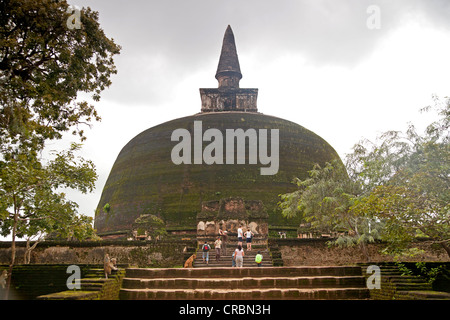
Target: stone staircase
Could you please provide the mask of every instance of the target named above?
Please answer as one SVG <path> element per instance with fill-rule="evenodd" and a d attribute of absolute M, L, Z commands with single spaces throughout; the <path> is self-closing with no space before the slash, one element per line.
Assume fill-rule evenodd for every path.
<path fill-rule="evenodd" d="M 221 252 L 220 259 L 216 261 L 216 252 L 214 246 L 215 237 L 207 236 L 197 236 L 197 243 L 196 258 L 193 264 L 193 268 L 200 268 L 207 267 L 211 268 L 222 267 L 232 267 L 232 255 L 237 247 L 237 237 L 233 236 L 230 236 L 226 244 L 226 253 Z M 263 257 L 261 267 L 271 267 L 273 264 L 270 251 L 268 247 L 268 240 L 266 236 L 261 236 L 257 235 L 253 237 L 251 250 L 247 250 L 245 239 L 242 246 L 244 250 L 243 267 L 258 267 L 255 261 L 255 257 L 259 250 Z M 202 252 L 203 253 L 201 248 L 205 241 L 207 241 L 211 247 L 209 254 L 209 263 L 203 262 Z"/>
<path fill-rule="evenodd" d="M 374 289 L 370 291 L 371 299 L 378 300 L 450 300 L 450 294 L 447 292 L 433 291 L 432 285 L 422 278 L 418 276 L 410 274 L 408 275 L 403 273 L 395 263 L 387 262 L 383 262 L 376 264 L 380 267 L 381 275 L 381 290 Z M 360 264 L 364 271 L 370 264 L 368 263 Z"/>
<path fill-rule="evenodd" d="M 284 300 L 301 299 L 305 300 L 322 299 L 369 299 L 369 291 L 365 286 L 365 280 L 360 267 L 354 266 L 305 266 L 301 267 L 263 267 L 225 268 L 221 267 L 207 268 L 176 268 L 164 269 L 128 268 L 118 297 L 123 300 L 161 300 L 166 299 L 177 300 Z"/>
<path fill-rule="evenodd" d="M 404 275 L 399 269 L 396 265 L 387 263 L 386 264 L 380 265 L 381 273 L 383 280 L 388 280 L 396 286 L 397 290 L 404 290 L 402 291 L 409 290 L 407 291 L 414 290 L 423 290 L 432 291 L 432 285 L 423 279 L 419 277 L 412 275 Z"/>
<path fill-rule="evenodd" d="M 235 249 L 234 247 L 228 247 L 227 250 L 226 255 L 221 254 L 220 258 L 217 262 L 215 250 L 213 248 L 209 253 L 209 263 L 203 262 L 202 254 L 202 250 L 200 248 L 197 252 L 196 259 L 194 260 L 193 267 L 196 268 L 207 268 L 228 267 L 232 267 L 232 255 Z M 249 251 L 244 248 L 243 267 L 258 267 L 255 261 L 255 257 L 259 250 L 262 255 L 263 259 L 260 267 L 271 267 L 273 266 L 271 257 L 268 250 L 267 246 L 255 246 Z"/>
<path fill-rule="evenodd" d="M 80 279 L 81 289 L 85 291 L 100 291 L 103 287 L 105 283 L 112 280 L 117 272 L 118 271 L 112 270 L 112 274 L 110 275 L 109 279 L 106 279 L 104 273 L 104 269 L 102 268 L 92 268 L 86 273 L 82 279 Z"/>
<path fill-rule="evenodd" d="M 112 300 L 118 300 L 118 294 L 122 279 L 124 275 L 124 268 L 119 268 L 119 270 L 113 270 L 110 276 L 106 280 L 103 268 L 90 268 L 84 273 L 83 278 L 79 279 L 81 288 L 78 290 L 67 290 L 59 292 L 38 296 L 36 300 Z"/>

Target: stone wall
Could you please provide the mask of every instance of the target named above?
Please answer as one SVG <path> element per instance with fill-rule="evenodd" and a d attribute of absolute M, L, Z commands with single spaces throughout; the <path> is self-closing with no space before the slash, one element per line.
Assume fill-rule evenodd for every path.
<path fill-rule="evenodd" d="M 329 247 L 327 243 L 329 239 L 272 239 L 268 242 L 273 242 L 277 244 L 281 253 L 284 266 L 319 265 L 351 265 L 357 263 L 363 263 L 367 262 L 366 258 L 358 246 L 343 248 L 333 246 Z M 434 248 L 426 243 L 417 243 L 416 246 L 426 251 L 423 254 L 409 258 L 402 258 L 402 261 L 441 261 L 445 262 L 450 260 L 447 254 L 442 248 Z M 371 261 L 384 262 L 388 262 L 393 261 L 393 257 L 388 255 L 382 254 L 381 251 L 385 246 L 380 243 L 368 244 L 369 257 Z"/>
<path fill-rule="evenodd" d="M 107 252 L 112 257 L 116 257 L 119 264 L 141 267 L 181 267 L 197 246 L 196 240 L 186 240 L 160 241 L 156 243 L 144 241 L 103 241 L 93 242 L 56 242 L 48 241 L 38 244 L 31 254 L 31 264 L 102 264 L 104 256 Z M 279 250 L 284 266 L 319 265 L 348 265 L 367 262 L 359 247 L 341 248 L 327 245 L 328 239 L 285 239 L 269 238 L 269 246 L 275 244 Z M 426 251 L 422 254 L 411 258 L 402 258 L 402 261 L 441 261 L 446 262 L 450 260 L 446 252 L 440 248 L 434 248 L 426 243 L 418 243 L 417 246 Z M 385 247 L 381 243 L 368 245 L 368 250 L 372 261 L 385 262 L 393 261 L 393 257 L 379 253 Z M 11 255 L 10 242 L 0 242 L 0 264 L 9 265 Z M 25 243 L 17 242 L 16 264 L 22 264 L 25 251 Z"/>
<path fill-rule="evenodd" d="M 183 240 L 175 241 L 160 241 L 156 243 L 144 241 L 108 241 L 86 242 L 54 242 L 48 241 L 38 244 L 31 254 L 31 264 L 102 264 L 105 254 L 108 253 L 111 258 L 116 258 L 119 264 L 126 264 L 131 266 L 144 267 L 167 267 L 182 266 L 189 255 L 191 255 L 196 245 L 195 241 Z M 0 264 L 9 264 L 11 255 L 10 242 L 0 242 Z M 22 264 L 25 251 L 25 244 L 18 241 L 16 252 L 16 264 Z"/>

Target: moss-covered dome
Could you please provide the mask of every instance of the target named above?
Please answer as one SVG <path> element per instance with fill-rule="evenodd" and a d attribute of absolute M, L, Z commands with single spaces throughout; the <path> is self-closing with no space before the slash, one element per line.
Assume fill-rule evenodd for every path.
<path fill-rule="evenodd" d="M 296 186 L 292 182 L 293 177 L 305 178 L 315 162 L 320 164 L 338 157 L 334 149 L 324 140 L 314 133 L 295 123 L 275 117 L 259 113 L 237 112 L 213 112 L 199 114 L 173 120 L 153 127 L 141 133 L 131 140 L 122 150 L 113 166 L 104 188 L 98 207 L 94 225 L 99 234 L 129 230 L 135 219 L 142 214 L 154 214 L 159 216 L 170 226 L 195 228 L 196 224 L 196 216 L 201 210 L 201 201 L 216 200 L 226 197 L 240 197 L 250 200 L 262 200 L 269 214 L 269 225 L 284 225 L 285 223 L 277 209 L 278 195 L 294 190 Z M 261 175 L 261 164 L 248 164 L 248 153 L 244 164 L 173 164 L 171 157 L 172 148 L 179 142 L 170 140 L 175 129 L 186 129 L 193 135 L 194 121 L 201 121 L 203 129 L 215 128 L 220 130 L 225 138 L 225 129 L 279 129 L 279 169 L 276 175 Z M 107 203 L 110 207 L 109 212 L 102 209 Z"/>
<path fill-rule="evenodd" d="M 216 89 L 200 89 L 202 105 L 201 113 L 167 122 L 151 128 L 136 136 L 121 150 L 106 182 L 95 216 L 95 227 L 100 235 L 116 233 L 129 233 L 135 220 L 141 215 L 146 214 L 156 215 L 163 219 L 168 227 L 196 229 L 196 215 L 202 211 L 201 202 L 231 197 L 237 197 L 247 200 L 261 200 L 269 216 L 269 226 L 292 224 L 298 225 L 298 221 L 284 221 L 277 206 L 280 194 L 293 191 L 297 187 L 292 183 L 293 177 L 306 178 L 309 170 L 317 163 L 321 164 L 339 157 L 333 148 L 319 136 L 297 124 L 286 120 L 258 113 L 256 104 L 258 89 L 243 89 L 239 87 L 239 81 L 242 77 L 233 33 L 229 25 L 224 36 L 221 54 L 216 75 L 219 85 Z M 228 147 L 227 130 L 251 133 L 252 137 L 246 140 L 245 157 L 238 157 L 237 143 L 232 153 L 226 154 Z M 195 154 L 186 161 L 173 161 L 172 152 L 184 139 L 172 139 L 172 135 L 177 129 L 190 138 L 193 145 L 194 153 L 190 145 L 177 154 L 184 155 L 185 150 Z M 208 139 L 201 136 L 208 131 L 212 134 Z M 275 170 L 269 172 L 260 170 L 268 167 Z M 271 151 L 279 150 L 278 157 L 274 156 Z M 233 155 L 236 160 L 233 165 L 229 160 Z M 273 159 L 280 161 L 272 168 Z M 198 149 L 198 145 L 202 145 L 199 158 Z M 272 140 L 276 135 L 278 129 L 278 139 Z M 208 149 L 212 144 L 223 148 L 212 147 Z M 212 161 L 220 158 L 227 161 Z M 267 140 L 267 146 L 260 143 Z M 207 158 L 199 160 L 206 154 Z M 205 154 L 201 153 L 205 147 Z"/>

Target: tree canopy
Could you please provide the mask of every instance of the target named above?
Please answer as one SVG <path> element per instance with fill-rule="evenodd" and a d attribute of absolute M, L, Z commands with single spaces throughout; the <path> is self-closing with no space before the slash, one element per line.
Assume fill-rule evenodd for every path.
<path fill-rule="evenodd" d="M 2 153 L 12 151 L 7 147 L 19 143 L 31 145 L 36 144 L 41 148 L 46 139 L 61 138 L 62 133 L 71 130 L 84 139 L 82 125 L 100 119 L 93 105 L 77 99 L 80 92 L 91 93 L 93 101 L 98 101 L 103 90 L 111 84 L 110 75 L 117 73 L 112 57 L 120 52 L 120 46 L 116 45 L 113 40 L 106 37 L 98 22 L 98 13 L 88 8 L 80 10 L 80 29 L 71 30 L 66 26 L 71 14 L 67 12 L 70 5 L 65 1 L 43 0 L 5 0 L 0 3 L 0 142 Z"/>
<path fill-rule="evenodd" d="M 111 84 L 110 76 L 117 72 L 112 57 L 120 52 L 120 47 L 105 35 L 98 22 L 98 13 L 88 8 L 79 9 L 79 19 L 78 28 L 68 28 L 73 11 L 66 1 L 42 0 L 5 0 L 0 3 L 0 181 L 0 215 L 3 235 L 21 219 L 39 220 L 42 226 L 45 219 L 48 226 L 61 220 L 64 212 L 69 216 L 76 211 L 77 205 L 66 199 L 60 188 L 78 189 L 83 193 L 93 191 L 96 176 L 94 163 L 73 155 L 81 146 L 74 143 L 69 150 L 54 154 L 53 159 L 46 159 L 42 153 L 47 141 L 61 138 L 64 133 L 71 130 L 82 142 L 85 138 L 83 126 L 100 119 L 93 105 L 79 98 L 80 93 L 90 93 L 93 101 L 98 101 L 103 90 Z M 42 217 L 45 211 L 45 217 L 53 216 L 53 222 Z M 32 223 L 26 226 L 31 230 Z"/>
<path fill-rule="evenodd" d="M 334 230 L 341 228 L 354 235 L 357 243 L 361 243 L 379 238 L 387 243 L 386 253 L 401 253 L 418 237 L 424 237 L 429 241 L 443 247 L 449 256 L 450 226 L 450 138 L 449 126 L 450 120 L 450 98 L 442 102 L 436 98 L 434 107 L 423 108 L 423 112 L 435 109 L 439 118 L 428 126 L 423 134 L 419 134 L 415 126 L 409 123 L 406 132 L 390 131 L 383 133 L 375 143 L 368 140 L 363 140 L 355 145 L 351 154 L 347 155 L 345 169 L 340 168 L 334 163 L 328 163 L 322 168 L 316 165 L 310 172 L 310 178 L 301 181 L 296 179 L 299 189 L 292 193 L 281 195 L 280 205 L 284 216 L 288 217 L 303 214 L 306 221 L 311 221 L 313 227 L 328 228 Z M 342 236 L 336 243 L 344 243 Z"/>
<path fill-rule="evenodd" d="M 358 212 L 364 212 L 386 223 L 383 229 L 383 238 L 389 245 L 387 249 L 392 253 L 403 251 L 416 237 L 426 237 L 429 241 L 441 245 L 450 257 L 449 243 L 450 237 L 450 135 L 449 127 L 450 121 L 450 98 L 443 102 L 437 99 L 434 107 L 439 118 L 428 126 L 423 134 L 419 134 L 415 126 L 410 124 L 405 133 L 391 131 L 381 135 L 381 143 L 377 144 L 361 143 L 355 146 L 355 152 L 351 155 L 352 161 L 356 160 L 359 165 L 354 167 L 353 175 L 359 177 L 366 190 L 363 197 L 359 198 L 351 210 Z M 427 107 L 422 111 L 429 111 L 432 107 Z"/>
<path fill-rule="evenodd" d="M 98 13 L 88 8 L 77 9 L 70 7 L 66 0 L 5 0 L 0 2 L 0 212 L 0 226 L 2 235 L 12 234 L 12 251 L 10 274 L 15 260 L 15 238 L 20 235 L 29 238 L 41 234 L 48 234 L 56 231 L 62 237 L 82 238 L 93 234 L 92 218 L 77 214 L 77 204 L 67 199 L 61 188 L 77 189 L 84 193 L 92 191 L 97 177 L 94 164 L 90 161 L 75 156 L 75 152 L 81 147 L 74 143 L 68 150 L 45 156 L 43 151 L 47 141 L 62 138 L 63 134 L 70 131 L 82 141 L 85 139 L 84 128 L 100 118 L 93 104 L 81 98 L 81 93 L 93 102 L 99 101 L 101 92 L 111 84 L 111 76 L 117 72 L 113 57 L 120 53 L 120 47 L 107 37 L 98 22 Z"/>

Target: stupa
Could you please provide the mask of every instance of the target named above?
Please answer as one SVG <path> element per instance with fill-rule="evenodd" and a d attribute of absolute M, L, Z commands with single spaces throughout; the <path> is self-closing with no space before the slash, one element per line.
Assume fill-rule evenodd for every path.
<path fill-rule="evenodd" d="M 315 163 L 323 164 L 339 157 L 335 150 L 320 136 L 293 122 L 258 112 L 257 103 L 258 89 L 247 89 L 238 87 L 242 77 L 232 28 L 228 26 L 224 35 L 218 67 L 215 77 L 218 81 L 218 88 L 200 89 L 201 113 L 172 120 L 150 128 L 137 135 L 123 147 L 112 168 L 103 190 L 96 212 L 94 228 L 101 237 L 124 237 L 129 234 L 134 221 L 143 214 L 153 214 L 163 219 L 169 231 L 187 232 L 196 230 L 196 216 L 202 209 L 202 202 L 232 197 L 262 201 L 269 218 L 269 226 L 299 225 L 297 220 L 284 220 L 278 207 L 279 195 L 296 190 L 296 185 L 292 183 L 294 177 L 305 178 Z"/>

